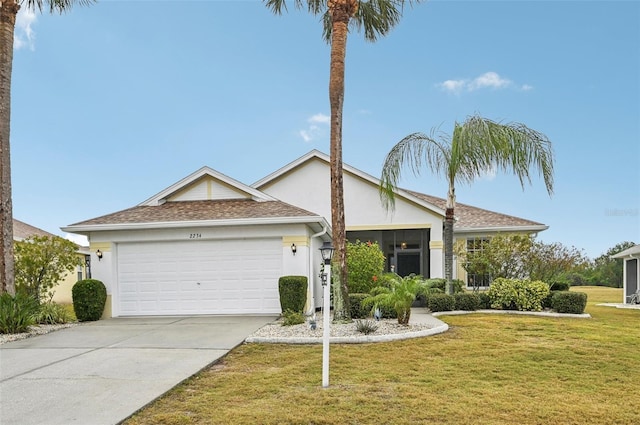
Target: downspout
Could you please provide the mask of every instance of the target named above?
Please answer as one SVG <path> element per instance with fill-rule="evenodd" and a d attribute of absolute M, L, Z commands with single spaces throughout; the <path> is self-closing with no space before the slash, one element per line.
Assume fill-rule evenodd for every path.
<path fill-rule="evenodd" d="M 308 293 L 308 298 L 310 301 L 310 305 L 307 311 L 308 315 L 315 315 L 315 277 L 313 273 L 313 258 L 312 251 L 311 247 L 314 239 L 328 233 L 328 226 L 323 224 L 323 230 L 315 234 L 311 235 L 310 240 L 308 253 L 309 259 L 309 285 L 310 297 Z"/>

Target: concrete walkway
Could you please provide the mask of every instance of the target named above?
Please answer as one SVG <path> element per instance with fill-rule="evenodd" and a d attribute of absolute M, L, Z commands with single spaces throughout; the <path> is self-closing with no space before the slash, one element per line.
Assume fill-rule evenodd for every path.
<path fill-rule="evenodd" d="M 58 425 L 77 424 L 88 425 L 117 424 L 179 383 L 215 362 L 243 341 L 250 334 L 276 317 L 226 316 L 201 316 L 193 317 L 116 318 L 89 323 L 47 334 L 0 345 L 0 425 Z"/>

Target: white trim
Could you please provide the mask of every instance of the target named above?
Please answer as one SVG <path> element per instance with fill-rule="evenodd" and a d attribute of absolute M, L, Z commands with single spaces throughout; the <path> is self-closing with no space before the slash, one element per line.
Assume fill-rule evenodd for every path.
<path fill-rule="evenodd" d="M 86 232 L 121 230 L 141 230 L 160 229 L 190 227 L 211 227 L 232 226 L 255 225 L 288 224 L 310 224 L 317 223 L 321 229 L 323 226 L 330 227 L 325 218 L 317 216 L 302 216 L 300 217 L 250 218 L 237 219 L 215 220 L 178 221 L 166 222 L 134 223 L 107 224 L 87 225 L 74 225 L 60 228 L 66 232 L 82 234 Z"/>
<path fill-rule="evenodd" d="M 173 194 L 202 177 L 207 175 L 237 189 L 249 195 L 256 201 L 274 201 L 276 199 L 260 191 L 253 187 L 244 184 L 234 179 L 212 169 L 205 166 L 144 201 L 137 206 L 152 206 L 161 205 L 169 196 Z"/>

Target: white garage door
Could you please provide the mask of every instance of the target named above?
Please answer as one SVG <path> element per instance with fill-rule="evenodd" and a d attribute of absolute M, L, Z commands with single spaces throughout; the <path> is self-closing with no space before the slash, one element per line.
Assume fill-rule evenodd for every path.
<path fill-rule="evenodd" d="M 245 240 L 124 243 L 118 245 L 118 297 L 119 315 L 248 314 L 280 314 L 278 286 L 282 265 L 282 239 L 251 239 Z"/>

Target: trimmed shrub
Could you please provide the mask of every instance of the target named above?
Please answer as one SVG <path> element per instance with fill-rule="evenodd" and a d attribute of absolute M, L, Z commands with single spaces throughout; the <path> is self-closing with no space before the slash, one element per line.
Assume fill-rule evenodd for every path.
<path fill-rule="evenodd" d="M 489 289 L 488 293 L 491 299 L 491 304 L 492 308 L 509 310 L 532 311 L 538 311 L 542 310 L 542 303 L 549 293 L 549 288 L 547 284 L 541 281 L 536 281 L 513 279 L 497 278 L 492 283 Z"/>
<path fill-rule="evenodd" d="M 480 291 L 482 292 L 478 292 L 479 302 L 478 310 L 479 309 L 491 309 L 491 299 L 489 295 L 486 291 Z"/>
<path fill-rule="evenodd" d="M 77 282 L 72 289 L 72 296 L 74 311 L 79 322 L 90 321 L 94 321 L 99 320 L 103 313 L 107 296 L 106 287 L 101 281 L 94 279 L 85 279 Z"/>
<path fill-rule="evenodd" d="M 587 294 L 582 292 L 558 291 L 552 296 L 551 305 L 552 309 L 559 313 L 574 314 L 583 314 L 586 307 L 587 301 Z"/>
<path fill-rule="evenodd" d="M 282 276 L 279 280 L 279 293 L 281 309 L 284 313 L 288 310 L 296 312 L 303 313 L 307 297 L 307 276 Z"/>
<path fill-rule="evenodd" d="M 40 305 L 36 314 L 35 317 L 36 322 L 40 324 L 62 324 L 70 322 L 72 319 L 70 312 L 63 306 L 52 302 L 48 302 Z"/>
<path fill-rule="evenodd" d="M 454 310 L 455 306 L 455 300 L 454 296 L 442 293 L 436 293 L 430 294 L 427 298 L 427 306 L 432 312 L 449 311 Z"/>
<path fill-rule="evenodd" d="M 569 291 L 570 287 L 570 283 L 568 280 L 564 279 L 558 279 L 550 282 L 549 286 L 552 291 Z"/>
<path fill-rule="evenodd" d="M 552 299 L 555 294 L 556 293 L 560 291 L 552 290 L 551 290 L 547 296 L 546 296 L 542 302 L 542 308 L 545 309 L 551 309 L 552 307 Z"/>
<path fill-rule="evenodd" d="M 480 304 L 480 298 L 478 294 L 474 293 L 466 292 L 461 293 L 454 294 L 455 304 L 455 310 L 470 311 L 474 311 L 478 309 Z"/>
<path fill-rule="evenodd" d="M 290 326 L 305 323 L 304 315 L 300 312 L 289 310 L 285 310 L 282 315 L 283 320 L 282 322 L 282 326 Z"/>
<path fill-rule="evenodd" d="M 446 279 L 442 278 L 433 278 L 425 280 L 425 285 L 429 287 L 438 289 L 444 293 L 446 288 Z M 452 280 L 453 293 L 459 293 L 464 292 L 465 283 L 461 280 L 457 279 Z"/>
<path fill-rule="evenodd" d="M 346 246 L 347 278 L 349 292 L 358 293 L 368 293 L 373 287 L 377 286 L 378 280 L 384 269 L 385 257 L 377 242 L 363 242 L 357 241 L 354 243 L 347 242 Z"/>
<path fill-rule="evenodd" d="M 0 295 L 0 333 L 7 334 L 28 332 L 30 326 L 35 324 L 34 316 L 37 311 L 37 302 L 31 297 L 23 293 L 18 293 L 15 297 L 5 292 Z"/>
<path fill-rule="evenodd" d="M 371 314 L 370 308 L 363 307 L 361 304 L 363 300 L 370 297 L 370 294 L 356 293 L 349 293 L 351 319 L 363 319 L 369 317 Z"/>

